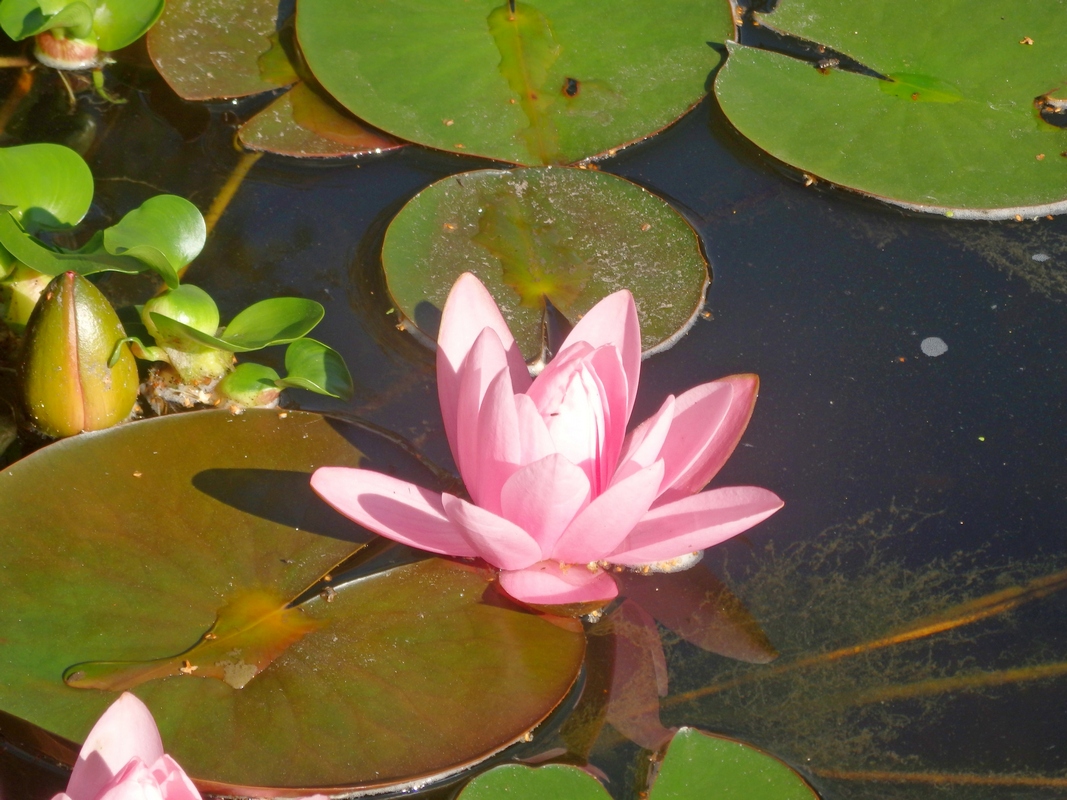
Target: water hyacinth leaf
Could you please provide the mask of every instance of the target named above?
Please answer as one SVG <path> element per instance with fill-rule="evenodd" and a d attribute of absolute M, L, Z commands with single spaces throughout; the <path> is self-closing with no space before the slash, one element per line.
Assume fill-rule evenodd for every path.
<path fill-rule="evenodd" d="M 128 213 L 115 225 L 103 231 L 104 248 L 113 255 L 127 255 L 145 262 L 163 277 L 170 288 L 178 286 L 178 272 L 199 255 L 206 241 L 206 226 L 200 211 L 189 201 L 174 195 L 159 195 L 149 199 L 138 208 Z"/>
<path fill-rule="evenodd" d="M 600 0 L 581 3 L 552 0 L 512 3 L 489 0 L 439 2 L 430 5 L 344 0 L 300 0 L 296 34 L 312 72 L 329 93 L 362 120 L 395 136 L 444 150 L 529 165 L 571 163 L 652 135 L 681 116 L 704 95 L 707 76 L 720 59 L 707 42 L 723 42 L 732 29 L 728 3 L 670 0 L 658 7 L 656 25 L 648 25 L 647 9 Z"/>
<path fill-rule="evenodd" d="M 310 332 L 324 317 L 324 307 L 315 301 L 293 297 L 280 297 L 260 301 L 239 312 L 225 328 L 221 338 L 231 345 L 236 345 L 245 349 L 258 349 L 274 344 L 282 344 L 296 340 Z"/>
<path fill-rule="evenodd" d="M 335 350 L 314 339 L 303 338 L 291 343 L 286 351 L 285 358 L 286 377 L 275 384 L 279 386 L 301 388 L 338 398 L 347 399 L 351 397 L 354 389 L 351 375 L 342 357 Z"/>
<path fill-rule="evenodd" d="M 494 593 L 490 573 L 434 558 L 306 593 L 306 589 L 372 538 L 314 497 L 308 482 L 311 471 L 325 463 L 387 470 L 429 486 L 435 482 L 413 459 L 381 437 L 304 412 L 251 410 L 239 416 L 213 411 L 162 418 L 71 439 L 40 451 L 0 473 L 0 515 L 11 528 L 34 533 L 10 541 L 0 582 L 0 621 L 6 640 L 0 671 L 0 708 L 56 735 L 80 742 L 115 693 L 71 688 L 61 678 L 71 666 L 97 661 L 149 661 L 184 654 L 178 675 L 141 683 L 132 690 L 150 707 L 171 755 L 206 789 L 227 795 L 263 795 L 256 787 L 285 787 L 279 796 L 307 796 L 319 786 L 330 796 L 368 785 L 389 785 L 470 764 L 522 736 L 556 706 L 578 674 L 584 651 L 582 632 L 482 597 Z M 238 690 L 224 679 L 228 660 L 234 682 L 256 665 L 242 658 L 209 653 L 197 664 L 191 646 L 278 612 L 279 602 L 309 596 L 294 609 L 310 627 Z M 25 503 L 26 493 L 46 480 L 50 488 L 49 504 Z M 246 602 L 261 610 L 235 615 L 223 609 Z M 271 646 L 296 634 L 282 629 L 265 638 Z M 63 575 L 63 592 L 51 591 L 57 575 Z M 199 674 L 222 669 L 223 679 Z"/>
<path fill-rule="evenodd" d="M 26 39 L 44 31 L 66 27 L 74 38 L 87 38 L 93 33 L 94 9 L 86 2 L 56 3 L 43 3 L 38 0 L 5 0 L 0 6 L 0 26 L 12 39 L 19 40 Z"/>
<path fill-rule="evenodd" d="M 681 728 L 670 743 L 658 774 L 648 794 L 649 800 L 715 800 L 733 798 L 748 800 L 818 800 L 818 795 L 795 771 L 774 757 L 739 741 L 706 734 L 691 728 Z"/>
<path fill-rule="evenodd" d="M 218 395 L 240 405 L 249 407 L 266 406 L 276 400 L 280 392 L 279 382 L 281 378 L 274 369 L 254 362 L 244 362 L 239 364 L 220 381 L 216 389 Z"/>
<path fill-rule="evenodd" d="M 131 44 L 142 36 L 156 23 L 165 8 L 164 0 L 97 0 L 94 15 L 93 30 L 97 37 L 100 48 L 105 51 L 117 50 Z"/>
<path fill-rule="evenodd" d="M 577 767 L 560 764 L 532 767 L 516 764 L 506 764 L 494 768 L 476 777 L 458 795 L 457 800 L 497 800 L 503 796 L 511 800 L 543 800 L 550 797 L 559 800 L 610 800 L 611 796 L 597 779 Z"/>
<path fill-rule="evenodd" d="M 149 265 L 133 256 L 109 254 L 104 248 L 102 236 L 98 234 L 78 251 L 56 251 L 45 246 L 23 229 L 10 212 L 0 209 L 0 244 L 15 258 L 38 272 L 50 276 L 55 276 L 67 271 L 73 271 L 85 276 L 103 271 L 112 271 L 133 274 L 145 271 Z"/>
<path fill-rule="evenodd" d="M 74 226 L 84 217 L 90 206 L 94 191 L 93 177 L 87 164 L 74 150 L 48 142 L 12 147 L 0 148 L 0 205 L 13 206 L 16 210 L 15 215 L 30 234 L 46 229 L 59 229 Z"/>
<path fill-rule="evenodd" d="M 919 0 L 886 0 L 858 5 L 842 0 L 791 0 L 759 18 L 761 24 L 842 52 L 890 81 L 834 69 L 816 70 L 812 64 L 769 51 L 729 43 L 730 56 L 715 80 L 715 94 L 730 121 L 745 136 L 777 158 L 812 175 L 905 206 L 962 217 L 1001 218 L 1063 212 L 1067 200 L 1067 113 L 1049 113 L 1044 99 L 1067 85 L 1067 17 L 1059 3 L 1025 2 L 1006 8 L 989 0 L 952 0 L 932 6 Z"/>
<path fill-rule="evenodd" d="M 431 341 L 436 338 L 439 315 L 451 286 L 463 271 L 473 272 L 493 295 L 527 359 L 540 355 L 542 340 L 542 294 L 573 323 L 601 299 L 624 285 L 634 293 L 640 313 L 644 350 L 664 349 L 688 328 L 702 304 L 709 274 L 697 235 L 686 221 L 664 201 L 621 178 L 596 171 L 554 168 L 528 168 L 509 171 L 484 170 L 447 177 L 417 194 L 392 221 L 384 239 L 382 258 L 389 291 L 405 322 Z"/>
<path fill-rule="evenodd" d="M 239 313 L 226 327 L 220 336 L 211 335 L 163 314 L 149 311 L 149 315 L 161 335 L 204 345 L 218 349 L 233 352 L 248 352 L 271 346 L 289 343 L 303 336 L 317 325 L 324 315 L 324 309 L 319 303 L 301 298 L 272 298 L 255 303 Z"/>

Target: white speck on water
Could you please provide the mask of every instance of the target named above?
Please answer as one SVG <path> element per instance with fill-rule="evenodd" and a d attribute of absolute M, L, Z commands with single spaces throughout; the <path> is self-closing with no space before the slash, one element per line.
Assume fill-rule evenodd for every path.
<path fill-rule="evenodd" d="M 1045 253 L 1037 253 L 1031 256 L 1032 260 L 1038 262 L 1044 262 L 1050 260 L 1051 256 Z"/>
<path fill-rule="evenodd" d="M 926 355 L 932 357 L 937 357 L 942 355 L 947 352 L 948 346 L 944 340 L 938 337 L 927 337 L 922 340 L 920 344 L 921 351 Z"/>

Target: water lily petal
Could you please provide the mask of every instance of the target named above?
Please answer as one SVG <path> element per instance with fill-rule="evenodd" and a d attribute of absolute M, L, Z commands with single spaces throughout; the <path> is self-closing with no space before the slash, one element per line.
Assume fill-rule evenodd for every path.
<path fill-rule="evenodd" d="M 500 491 L 505 482 L 521 465 L 522 441 L 518 412 L 508 372 L 504 369 L 494 379 L 486 391 L 478 415 L 476 424 L 460 431 L 461 447 L 466 447 L 465 461 L 476 461 L 477 467 L 464 473 L 465 483 L 474 502 L 495 514 L 500 514 Z"/>
<path fill-rule="evenodd" d="M 456 451 L 456 415 L 459 385 L 457 375 L 459 368 L 483 329 L 490 328 L 495 331 L 505 351 L 515 390 L 521 392 L 526 391 L 531 381 L 527 368 L 516 343 L 493 298 L 476 277 L 470 273 L 463 273 L 455 283 L 445 304 L 438 336 L 437 365 L 438 391 L 443 420 L 450 447 Z"/>
<path fill-rule="evenodd" d="M 675 397 L 671 394 L 656 413 L 636 427 L 626 438 L 612 482 L 618 482 L 659 460 L 661 451 L 673 421 L 675 406 Z"/>
<path fill-rule="evenodd" d="M 72 800 L 95 800 L 132 761 L 137 759 L 143 764 L 152 764 L 165 753 L 153 716 L 141 700 L 128 692 L 122 694 L 100 717 L 85 740 L 73 769 L 67 790 Z"/>
<path fill-rule="evenodd" d="M 645 515 L 658 493 L 663 474 L 663 463 L 658 462 L 613 485 L 582 510 L 563 534 L 550 554 L 551 558 L 562 562 L 582 564 L 605 559 Z"/>
<path fill-rule="evenodd" d="M 553 454 L 516 471 L 503 486 L 501 493 L 501 514 L 522 528 L 536 540 L 545 554 L 551 552 L 561 534 L 590 499 L 590 486 L 586 473 L 559 454 Z"/>
<path fill-rule="evenodd" d="M 163 791 L 163 795 L 166 800 L 201 800 L 201 796 L 191 780 L 177 763 L 168 755 L 163 755 L 155 764 L 151 765 L 150 769 L 155 779 Z"/>
<path fill-rule="evenodd" d="M 618 593 L 618 588 L 611 575 L 599 569 L 591 571 L 584 565 L 561 565 L 554 561 L 543 561 L 522 570 L 501 572 L 499 579 L 501 588 L 513 598 L 521 602 L 542 605 L 557 605 L 612 600 Z"/>
<path fill-rule="evenodd" d="M 337 467 L 324 467 L 317 470 L 311 477 L 312 488 L 330 505 L 343 515 L 374 532 L 398 542 L 435 553 L 463 557 L 474 557 L 478 554 L 463 535 L 449 520 L 445 514 L 440 495 L 429 490 L 371 470 Z"/>
<path fill-rule="evenodd" d="M 666 504 L 700 491 L 721 468 L 737 446 L 752 414 L 759 386 L 758 376 L 751 374 L 731 376 L 693 388 L 677 398 L 673 422 L 660 454 L 666 465 L 663 492 L 656 506 Z"/>
<path fill-rule="evenodd" d="M 574 373 L 581 361 L 596 349 L 584 342 L 577 342 L 568 348 L 560 351 L 548 364 L 527 390 L 526 395 L 532 399 L 543 417 L 548 417 L 561 403 Z"/>
<path fill-rule="evenodd" d="M 602 385 L 582 360 L 571 374 L 565 391 L 560 400 L 559 405 L 541 409 L 542 416 L 557 451 L 585 471 L 595 492 L 599 482 L 599 461 L 606 428 L 605 404 Z"/>
<path fill-rule="evenodd" d="M 524 569 L 543 558 L 540 547 L 530 534 L 512 522 L 464 500 L 445 493 L 441 496 L 445 513 L 455 526 L 460 529 L 478 555 L 486 561 L 502 569 Z"/>
<path fill-rule="evenodd" d="M 617 349 L 610 344 L 595 350 L 586 360 L 591 373 L 597 384 L 598 392 L 602 399 L 602 411 L 603 425 L 595 467 L 594 495 L 598 495 L 607 488 L 616 469 L 625 439 L 630 410 L 628 406 L 628 381 Z"/>
<path fill-rule="evenodd" d="M 466 486 L 470 489 L 479 485 L 479 473 L 483 466 L 479 456 L 479 424 L 481 408 L 488 389 L 499 376 L 506 380 L 506 392 L 511 393 L 511 383 L 505 351 L 496 332 L 491 328 L 485 328 L 479 335 L 458 371 L 459 387 L 457 394 L 456 426 L 453 454 Z"/>
<path fill-rule="evenodd" d="M 636 307 L 632 296 L 628 290 L 620 290 L 600 301 L 578 321 L 560 349 L 561 353 L 577 342 L 586 342 L 595 348 L 610 344 L 614 346 L 617 350 L 627 378 L 627 393 L 628 397 L 626 415 L 627 421 L 632 410 L 638 389 L 642 348 L 639 322 Z"/>
<path fill-rule="evenodd" d="M 533 400 L 526 394 L 515 394 L 514 399 L 517 415 L 517 427 L 520 445 L 520 452 L 519 463 L 523 465 L 530 464 L 543 458 L 555 452 L 555 447 L 544 421 L 541 417 Z"/>
<path fill-rule="evenodd" d="M 634 566 L 667 560 L 715 545 L 754 526 L 781 508 L 784 502 L 772 492 L 758 487 L 726 487 L 688 496 L 675 502 L 652 509 L 630 532 L 611 555 L 605 558 L 612 563 Z"/>

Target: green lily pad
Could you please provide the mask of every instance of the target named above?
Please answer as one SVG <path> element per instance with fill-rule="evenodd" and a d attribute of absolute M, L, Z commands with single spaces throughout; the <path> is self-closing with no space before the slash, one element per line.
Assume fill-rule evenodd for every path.
<path fill-rule="evenodd" d="M 647 796 L 651 800 L 818 800 L 818 795 L 795 771 L 774 757 L 739 741 L 703 733 L 692 728 L 681 728 L 670 741 L 664 758 Z M 576 767 L 557 764 L 534 768 L 508 763 L 477 776 L 464 789 L 456 800 L 494 800 L 505 796 L 511 800 L 538 800 L 551 797 L 555 800 L 605 800 L 611 796 L 596 779 Z"/>
<path fill-rule="evenodd" d="M 402 146 L 394 139 L 368 128 L 341 108 L 330 103 L 307 84 L 299 53 L 291 45 L 291 33 L 284 44 L 278 30 L 279 3 L 261 0 L 169 0 L 164 15 L 148 35 L 149 54 L 162 76 L 180 96 L 191 101 L 242 97 L 292 87 L 240 127 L 237 138 L 247 148 L 300 157 L 336 157 L 378 152 Z"/>
<path fill-rule="evenodd" d="M 818 796 L 802 777 L 781 761 L 751 746 L 735 740 L 706 734 L 691 728 L 681 728 L 670 743 L 659 773 L 649 792 L 649 800 L 818 800 Z"/>
<path fill-rule="evenodd" d="M 417 194 L 392 221 L 385 236 L 382 259 L 389 291 L 407 325 L 427 339 L 435 340 L 441 308 L 456 278 L 465 270 L 476 274 L 496 299 L 525 356 L 531 360 L 541 353 L 543 295 L 573 323 L 602 298 L 624 286 L 636 297 L 645 351 L 668 348 L 690 325 L 703 303 L 709 273 L 696 232 L 667 203 L 624 179 L 589 169 L 524 168 L 510 171 L 484 170 L 447 177 Z"/>
<path fill-rule="evenodd" d="M 503 797 L 513 800 L 544 800 L 549 797 L 558 800 L 610 800 L 611 796 L 595 777 L 577 768 L 567 765 L 552 764 L 540 767 L 531 767 L 515 764 L 505 764 L 483 773 L 470 782 L 458 796 L 456 800 L 498 800 Z"/>
<path fill-rule="evenodd" d="M 456 0 L 424 4 L 362 0 L 300 0 L 296 34 L 312 72 L 327 91 L 361 119 L 396 136 L 443 150 L 478 155 L 519 164 L 559 164 L 575 162 L 650 136 L 681 116 L 704 96 L 707 76 L 720 60 L 708 42 L 723 42 L 733 29 L 728 3 L 699 0 L 667 0 L 657 5 L 651 20 L 648 7 L 602 0 L 537 0 L 533 3 L 492 0 Z"/>
<path fill-rule="evenodd" d="M 783 0 L 773 13 L 759 16 L 760 24 L 842 52 L 890 81 L 831 68 L 820 71 L 811 64 L 781 54 L 729 43 L 729 58 L 715 80 L 715 95 L 730 121 L 745 136 L 777 158 L 816 177 L 911 208 L 963 217 L 1002 218 L 1067 211 L 1067 128 L 1051 124 L 1041 116 L 1042 98 L 1067 88 L 1067 15 L 1059 4 L 1030 0 L 1009 6 L 990 0 L 950 0 L 932 5 L 921 0 L 880 0 L 856 4 L 845 0 Z"/>
<path fill-rule="evenodd" d="M 370 466 L 431 485 L 431 478 L 396 447 L 369 433 L 302 412 L 250 411 L 240 416 L 205 411 L 140 422 L 54 444 L 0 472 L 0 515 L 7 533 L 0 579 L 0 624 L 5 640 L 0 667 L 0 708 L 55 735 L 80 742 L 115 693 L 75 687 L 99 678 L 128 686 L 152 709 L 167 749 L 207 790 L 228 794 L 300 796 L 320 787 L 329 795 L 420 780 L 476 761 L 521 737 L 545 717 L 568 692 L 581 666 L 585 641 L 581 632 L 520 610 L 499 599 L 488 572 L 436 558 L 348 580 L 340 572 L 329 586 L 316 582 L 374 537 L 328 509 L 309 489 L 309 472 L 321 464 Z M 108 666 L 99 662 L 151 662 Z M 25 502 L 44 493 L 48 502 Z"/>

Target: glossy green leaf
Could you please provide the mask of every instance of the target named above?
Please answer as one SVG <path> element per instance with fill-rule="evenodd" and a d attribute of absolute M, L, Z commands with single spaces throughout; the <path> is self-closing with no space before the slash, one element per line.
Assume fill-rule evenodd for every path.
<path fill-rule="evenodd" d="M 730 44 L 730 56 L 715 80 L 715 93 L 727 117 L 741 133 L 779 159 L 814 176 L 905 206 L 962 217 L 1003 218 L 1061 212 L 1067 207 L 1067 130 L 1050 124 L 1040 116 L 1041 98 L 1067 85 L 1067 15 L 1060 4 L 1034 1 L 1006 5 L 990 0 L 951 0 L 933 5 L 919 0 L 883 0 L 858 4 L 843 0 L 783 0 L 774 12 L 760 17 L 761 24 L 842 52 L 893 82 L 836 69 L 817 70 L 809 63 L 770 51 Z"/>
<path fill-rule="evenodd" d="M 611 796 L 596 778 L 576 767 L 558 764 L 554 764 L 538 767 L 530 767 L 517 764 L 506 764 L 494 768 L 478 776 L 469 783 L 458 796 L 456 800 L 539 800 L 610 800 Z"/>
<path fill-rule="evenodd" d="M 438 559 L 347 577 L 334 568 L 374 537 L 330 510 L 309 489 L 309 472 L 321 465 L 367 466 L 430 485 L 434 482 L 409 456 L 372 434 L 303 412 L 251 410 L 237 417 L 218 410 L 166 417 L 77 437 L 46 448 L 0 472 L 0 517 L 6 521 L 4 569 L 0 571 L 0 626 L 6 638 L 0 668 L 0 708 L 60 736 L 79 742 L 116 694 L 110 691 L 73 689 L 61 678 L 72 666 L 96 661 L 148 661 L 185 654 L 178 674 L 141 683 L 133 689 L 156 716 L 166 748 L 207 789 L 230 795 L 263 795 L 253 787 L 287 787 L 282 796 L 307 796 L 316 786 L 335 796 L 355 787 L 395 785 L 474 762 L 519 737 L 545 717 L 573 685 L 585 651 L 581 629 L 521 611 L 498 597 L 488 572 Z M 241 654 L 189 650 L 214 632 L 220 641 L 252 620 L 265 620 L 287 598 L 301 598 L 294 610 L 314 629 L 289 644 L 239 690 L 225 680 L 225 671 L 252 672 L 241 640 Z M 253 597 L 260 610 L 233 616 L 227 608 Z M 25 502 L 47 486 L 48 503 Z M 265 638 L 274 644 L 289 635 L 275 631 Z M 329 571 L 333 582 L 315 583 Z M 207 674 L 222 669 L 223 681 Z"/>
<path fill-rule="evenodd" d="M 127 46 L 143 36 L 158 20 L 164 9 L 165 0 L 96 0 L 96 8 L 93 21 L 93 30 L 97 37 L 100 48 L 105 51 L 117 50 Z"/>
<path fill-rule="evenodd" d="M 818 800 L 818 795 L 795 771 L 774 757 L 746 744 L 734 740 L 706 734 L 691 728 L 681 728 L 671 742 L 657 777 L 648 795 L 649 800 Z"/>
<path fill-rule="evenodd" d="M 473 271 L 493 294 L 527 358 L 540 354 L 542 331 L 541 295 L 546 296 L 572 323 L 605 296 L 624 286 L 634 292 L 640 313 L 644 349 L 666 348 L 688 327 L 702 305 L 708 272 L 697 235 L 683 218 L 661 199 L 618 177 L 591 170 L 530 167 L 511 171 L 485 170 L 448 177 L 423 190 L 402 209 L 386 232 L 382 258 L 389 290 L 406 323 L 432 341 L 436 336 L 440 310 L 455 279 L 464 271 Z"/>
<path fill-rule="evenodd" d="M 242 362 L 222 378 L 216 388 L 216 394 L 225 399 L 245 407 L 267 406 L 276 401 L 280 393 L 280 377 L 274 369 L 254 362 Z"/>
<path fill-rule="evenodd" d="M 280 386 L 301 388 L 339 398 L 347 399 L 351 397 L 354 389 L 351 375 L 342 357 L 335 350 L 316 340 L 307 338 L 301 338 L 291 343 L 285 353 L 285 366 L 287 375 L 276 384 Z"/>
<path fill-rule="evenodd" d="M 68 29 L 74 38 L 85 39 L 93 33 L 94 3 L 76 1 L 68 3 L 44 3 L 39 0 L 4 0 L 0 5 L 0 26 L 12 39 L 19 40 L 31 37 L 44 31 L 62 27 Z"/>
<path fill-rule="evenodd" d="M 131 274 L 145 271 L 148 265 L 139 259 L 124 255 L 113 255 L 104 250 L 103 237 L 99 234 L 78 251 L 59 251 L 47 247 L 34 237 L 27 233 L 11 214 L 0 208 L 0 244 L 17 259 L 38 272 L 50 276 L 55 276 L 67 271 L 73 271 L 85 276 L 104 271 L 113 271 Z"/>
<path fill-rule="evenodd" d="M 199 255 L 206 241 L 206 226 L 200 211 L 189 201 L 174 195 L 159 195 L 149 199 L 138 208 L 128 213 L 115 225 L 103 231 L 104 248 L 113 255 L 126 255 L 143 261 L 163 277 L 169 287 L 174 288 L 178 286 L 178 272 Z"/>
<path fill-rule="evenodd" d="M 173 318 L 149 311 L 150 318 L 162 335 L 199 343 L 211 347 L 232 352 L 248 352 L 275 345 L 286 344 L 302 337 L 320 322 L 325 311 L 319 303 L 301 298 L 271 298 L 256 303 L 239 313 L 226 327 L 220 336 L 213 336 Z"/>
<path fill-rule="evenodd" d="M 475 154 L 520 164 L 571 163 L 647 137 L 677 119 L 703 96 L 707 77 L 720 58 L 707 42 L 722 42 L 732 31 L 729 4 L 686 0 L 667 0 L 657 6 L 653 25 L 647 7 L 598 0 L 576 3 L 559 0 L 509 3 L 492 0 L 452 0 L 428 4 L 358 0 L 300 0 L 296 34 L 310 68 L 327 91 L 361 119 L 396 136 L 444 150 Z"/>
<path fill-rule="evenodd" d="M 321 304 L 308 299 L 292 297 L 281 297 L 259 301 L 240 312 L 224 329 L 222 337 L 231 346 L 236 345 L 244 350 L 258 349 L 274 344 L 283 344 L 300 338 L 312 330 L 324 317 L 324 310 Z"/>
<path fill-rule="evenodd" d="M 94 194 L 94 181 L 88 166 L 78 153 L 59 144 L 39 143 L 14 147 L 0 148 L 0 205 L 14 206 L 17 210 L 16 216 L 30 234 L 45 229 L 56 229 L 74 226 L 81 221 L 89 209 Z"/>

